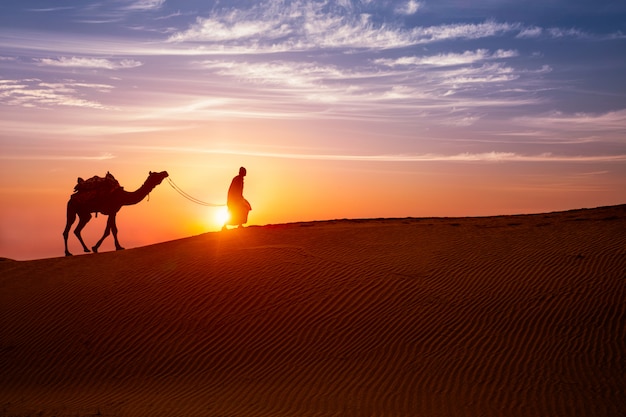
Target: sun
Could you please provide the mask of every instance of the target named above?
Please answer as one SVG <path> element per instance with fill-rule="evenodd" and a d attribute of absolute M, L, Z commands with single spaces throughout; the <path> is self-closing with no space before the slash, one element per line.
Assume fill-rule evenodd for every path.
<path fill-rule="evenodd" d="M 225 224 L 226 224 L 230 217 L 227 207 L 223 206 L 224 207 L 212 207 L 208 210 L 203 213 L 198 219 L 199 220 L 194 226 L 201 230 L 205 231 L 210 230 L 210 231 L 221 230 Z"/>
<path fill-rule="evenodd" d="M 213 215 L 213 222 L 220 227 L 221 227 L 228 221 L 230 217 L 230 213 L 228 211 L 227 207 L 220 207 L 215 210 L 215 211 Z"/>

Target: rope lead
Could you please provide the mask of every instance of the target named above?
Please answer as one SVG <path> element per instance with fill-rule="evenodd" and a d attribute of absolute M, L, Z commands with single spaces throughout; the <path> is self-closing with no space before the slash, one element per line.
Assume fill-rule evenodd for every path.
<path fill-rule="evenodd" d="M 213 207 L 217 207 L 226 206 L 226 204 L 217 204 L 207 203 L 200 200 L 188 194 L 181 189 L 172 181 L 170 177 L 167 178 L 167 179 L 169 183 L 175 191 L 176 191 L 182 196 L 190 201 L 200 205 Z"/>

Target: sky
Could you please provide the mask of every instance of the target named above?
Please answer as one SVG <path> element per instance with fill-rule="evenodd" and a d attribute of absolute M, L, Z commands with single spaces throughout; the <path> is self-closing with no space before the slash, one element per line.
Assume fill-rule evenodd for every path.
<path fill-rule="evenodd" d="M 0 257 L 23 260 L 62 256 L 66 203 L 78 179 L 111 172 L 127 191 L 138 189 L 151 171 L 167 171 L 175 185 L 199 201 L 223 205 L 228 186 L 241 165 L 247 168 L 244 196 L 252 203 L 249 226 L 347 218 L 484 216 L 546 212 L 626 203 L 626 3 L 622 1 L 536 0 L 381 0 L 267 0 L 263 1 L 159 0 L 27 0 L 0 4 Z M 138 205 L 123 207 L 117 217 L 120 241 L 124 247 L 136 247 L 219 230 L 224 207 L 199 205 L 180 196 L 166 180 Z M 101 215 L 90 222 L 82 233 L 89 247 L 103 234 L 106 217 Z M 69 250 L 79 254 L 79 241 L 71 234 Z M 114 250 L 110 236 L 100 251 Z"/>

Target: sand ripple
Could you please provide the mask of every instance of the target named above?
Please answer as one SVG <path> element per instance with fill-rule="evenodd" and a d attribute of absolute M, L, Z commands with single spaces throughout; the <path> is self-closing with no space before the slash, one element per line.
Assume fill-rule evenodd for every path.
<path fill-rule="evenodd" d="M 535 215 L 481 218 L 348 220 L 259 227 L 217 233 L 121 252 L 34 261 L 0 263 L 0 399 L 3 416 L 423 416 L 618 416 L 626 410 L 625 351 L 626 205 L 606 208 Z"/>

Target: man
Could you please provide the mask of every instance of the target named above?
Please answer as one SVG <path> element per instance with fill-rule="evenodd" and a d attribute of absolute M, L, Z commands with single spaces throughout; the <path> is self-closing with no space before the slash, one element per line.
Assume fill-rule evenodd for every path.
<path fill-rule="evenodd" d="M 226 225 L 236 225 L 241 228 L 247 221 L 248 213 L 251 209 L 251 205 L 243 196 L 244 178 L 247 173 L 246 168 L 242 167 L 239 170 L 239 175 L 234 177 L 229 188 L 227 198 L 227 205 L 229 213 L 229 218 L 223 228 L 223 230 L 227 229 Z"/>

